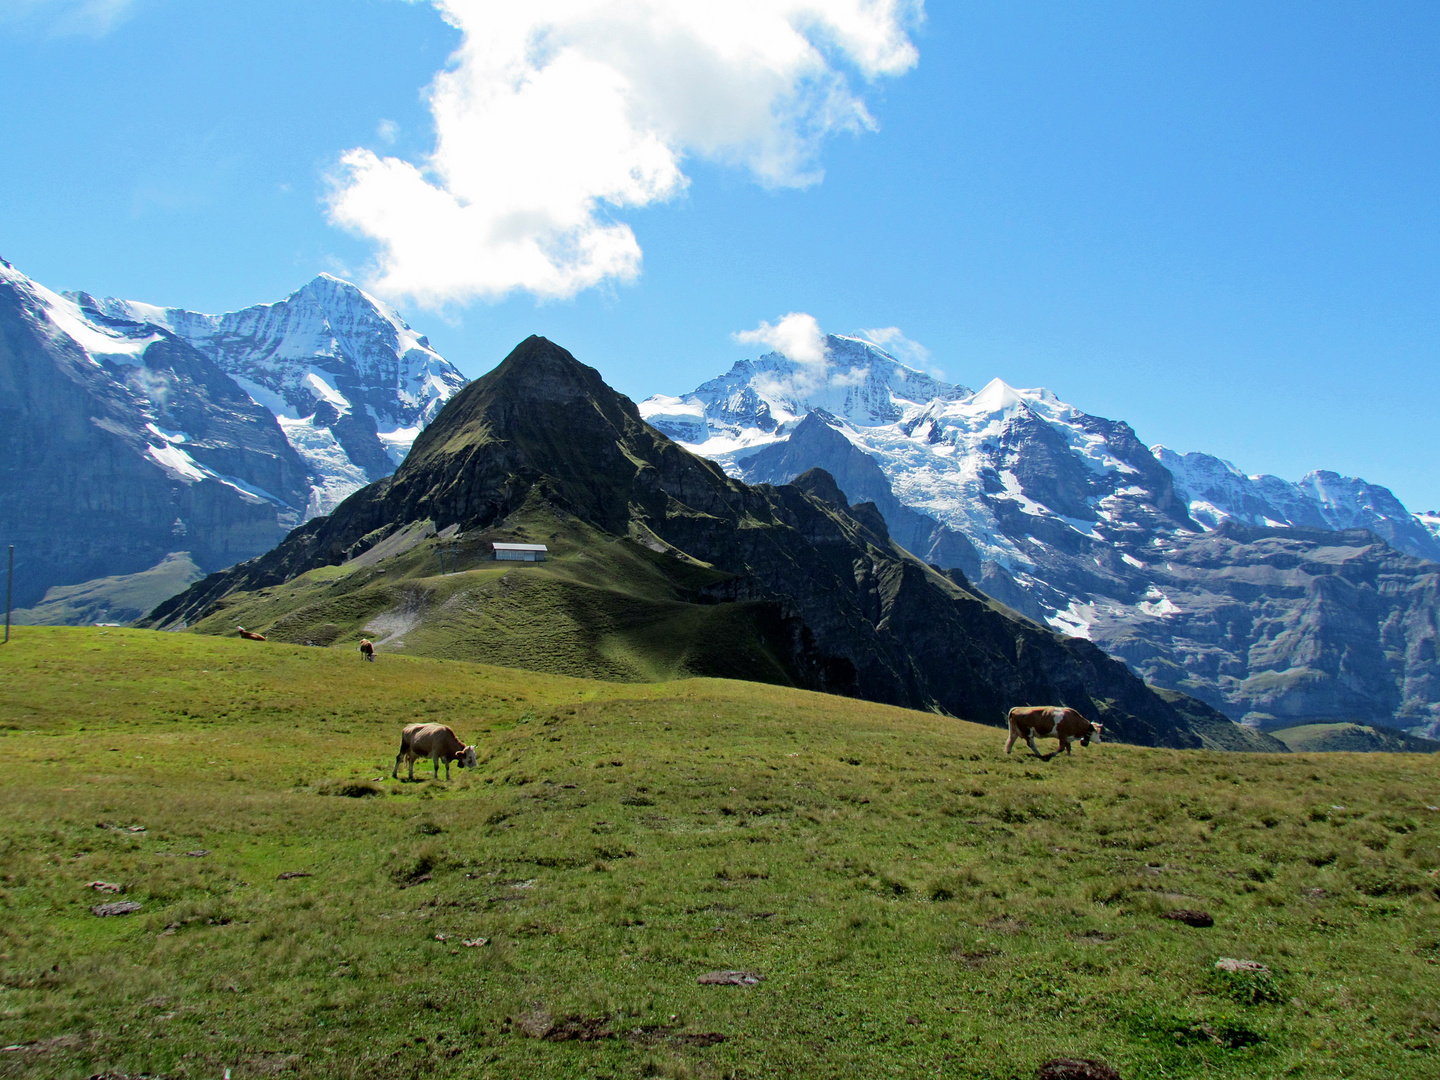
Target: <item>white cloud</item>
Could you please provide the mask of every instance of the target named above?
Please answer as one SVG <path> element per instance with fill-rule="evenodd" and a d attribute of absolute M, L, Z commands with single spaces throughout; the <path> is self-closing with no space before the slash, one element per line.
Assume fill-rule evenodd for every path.
<path fill-rule="evenodd" d="M 902 74 L 917 62 L 907 28 L 922 16 L 919 0 L 467 0 L 430 0 L 462 34 L 461 45 L 429 90 L 438 139 L 433 154 L 419 164 L 357 148 L 343 155 L 330 198 L 331 221 L 379 243 L 381 250 L 371 287 L 394 298 L 408 297 L 431 307 L 525 290 L 541 297 L 565 297 L 609 279 L 629 280 L 639 273 L 641 251 L 632 230 L 614 213 L 672 199 L 689 183 L 681 165 L 692 156 L 743 168 L 765 187 L 802 187 L 820 181 L 820 145 L 834 132 L 873 130 L 875 124 L 853 83 Z"/>
<path fill-rule="evenodd" d="M 828 351 L 824 334 L 815 318 L 807 313 L 790 312 L 773 325 L 763 320 L 755 330 L 737 332 L 733 336 L 737 343 L 763 345 L 802 365 L 823 367 L 826 363 Z"/>
<path fill-rule="evenodd" d="M 376 131 L 377 137 L 387 144 L 393 144 L 398 136 L 399 130 L 399 126 L 397 122 L 387 119 L 381 119 L 377 125 Z"/>
<path fill-rule="evenodd" d="M 17 21 L 44 22 L 50 32 L 62 35 L 79 34 L 101 37 L 131 13 L 138 0 L 0 0 L 0 21 Z"/>
<path fill-rule="evenodd" d="M 732 336 L 737 343 L 762 345 L 792 361 L 797 365 L 793 370 L 767 373 L 758 377 L 755 383 L 756 389 L 764 396 L 784 400 L 798 400 L 807 397 L 834 380 L 825 335 L 815 318 L 807 313 L 790 312 L 773 325 L 763 320 L 755 330 L 737 332 Z"/>
<path fill-rule="evenodd" d="M 923 345 L 906 337 L 898 327 L 864 329 L 854 332 L 856 336 L 877 346 L 908 366 L 940 378 L 944 378 L 944 373 L 934 362 L 930 351 Z"/>

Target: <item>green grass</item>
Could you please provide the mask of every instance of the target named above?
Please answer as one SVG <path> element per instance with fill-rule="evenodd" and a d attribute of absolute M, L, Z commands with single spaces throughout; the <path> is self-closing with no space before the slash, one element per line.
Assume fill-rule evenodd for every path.
<path fill-rule="evenodd" d="M 0 654 L 0 911 L 0 1033 L 0 1077 L 83 1076 L 106 1070 L 168 1076 L 416 1077 L 1029 1077 L 1051 1055 L 1103 1058 L 1127 1077 L 1411 1077 L 1431 1074 L 1440 1044 L 1435 965 L 1440 958 L 1440 785 L 1428 755 L 1228 755 L 1097 745 L 1048 762 L 1002 751 L 1004 732 L 946 718 L 762 685 L 708 679 L 626 685 L 387 655 L 371 666 L 350 652 L 141 631 L 22 628 Z M 481 767 L 411 784 L 389 779 L 402 723 L 439 719 L 476 744 Z M 94 918 L 92 880 L 120 883 L 143 908 L 129 917 Z M 586 1042 L 534 1039 L 543 1015 L 614 1036 Z M 754 988 L 698 986 L 699 974 L 732 967 L 764 974 Z M 1218 957 L 1259 960 L 1270 973 L 1221 977 Z M 1159 918 L 1175 907 L 1210 911 L 1210 930 Z"/>
<path fill-rule="evenodd" d="M 553 557 L 537 564 L 497 563 L 490 554 L 490 533 L 468 537 L 462 542 L 414 534 L 385 540 L 375 551 L 340 567 L 323 567 L 274 587 L 228 596 L 192 629 L 205 634 L 233 634 L 237 624 L 261 632 L 274 641 L 354 649 L 363 635 L 374 639 L 381 653 L 477 661 L 556 674 L 630 682 L 662 680 L 693 675 L 732 677 L 742 674 L 784 684 L 792 680 L 767 637 L 766 607 L 749 603 L 695 603 L 689 593 L 727 576 L 711 569 L 650 550 L 635 541 L 609 537 L 572 520 L 562 524 L 548 514 L 518 515 L 519 524 L 502 537 L 548 543 Z"/>

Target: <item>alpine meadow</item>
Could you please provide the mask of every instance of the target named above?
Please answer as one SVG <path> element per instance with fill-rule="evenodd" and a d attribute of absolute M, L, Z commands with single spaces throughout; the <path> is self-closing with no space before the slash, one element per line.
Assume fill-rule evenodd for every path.
<path fill-rule="evenodd" d="M 1440 959 L 1440 824 L 1432 756 L 1388 754 L 1251 754 L 1096 745 L 1050 762 L 1003 752 L 1003 732 L 956 719 L 760 684 L 710 679 L 635 684 L 582 680 L 472 663 L 383 656 L 370 666 L 354 652 L 117 629 L 25 628 L 4 651 L 4 1022 L 3 1075 L 315 1076 L 1028 1077 L 1052 1057 L 1102 1060 L 1125 1076 L 1384 1077 L 1425 1075 L 1440 1043 L 1433 970 Z M 444 721 L 477 747 L 478 767 L 435 782 L 421 761 L 413 784 L 390 778 L 401 723 Z M 754 985 L 701 985 L 711 972 L 753 972 Z M 139 905 L 131 915 L 96 917 L 91 909 L 120 900 Z M 1214 925 L 1192 927 L 1172 913 L 1206 912 Z M 1218 970 L 1222 958 L 1255 961 L 1255 971 Z"/>
<path fill-rule="evenodd" d="M 1440 473 L 1433 444 L 1440 390 L 1440 5 L 1431 0 L 928 3 L 924 0 L 0 0 L 0 555 L 6 604 L 0 683 L 0 1080 L 1440 1080 Z"/>

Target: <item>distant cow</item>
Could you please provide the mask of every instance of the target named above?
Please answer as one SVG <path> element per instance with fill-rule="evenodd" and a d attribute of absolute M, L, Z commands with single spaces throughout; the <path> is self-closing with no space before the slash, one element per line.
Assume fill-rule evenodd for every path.
<path fill-rule="evenodd" d="M 408 762 L 408 778 L 414 780 L 413 769 L 416 760 L 429 758 L 432 762 L 438 780 L 438 764 L 443 760 L 446 764 L 447 782 L 450 777 L 450 764 L 453 760 L 459 767 L 475 767 L 477 763 L 474 745 L 466 746 L 448 726 L 436 723 L 414 723 L 403 728 L 401 745 L 391 777 L 398 778 L 398 767 L 403 758 Z"/>
<path fill-rule="evenodd" d="M 264 642 L 268 639 L 263 635 L 246 629 L 242 627 L 237 627 L 239 636 L 245 639 Z"/>
<path fill-rule="evenodd" d="M 365 660 L 374 662 L 374 647 L 372 641 L 363 637 L 359 645 L 359 650 Z"/>
<path fill-rule="evenodd" d="M 1023 737 L 1037 757 L 1043 757 L 1034 743 L 1036 736 L 1058 738 L 1061 749 L 1070 754 L 1071 741 L 1078 737 L 1082 746 L 1088 746 L 1092 737 L 1099 741 L 1102 731 L 1102 725 L 1090 722 L 1075 709 L 1063 707 L 1038 706 L 1013 708 L 1008 712 L 1009 735 L 1004 751 L 1009 754 L 1017 740 Z"/>

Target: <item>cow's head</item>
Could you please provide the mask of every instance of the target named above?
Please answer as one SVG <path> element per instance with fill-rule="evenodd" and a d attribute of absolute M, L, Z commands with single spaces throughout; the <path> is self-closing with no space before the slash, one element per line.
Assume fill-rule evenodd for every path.
<path fill-rule="evenodd" d="M 1089 746 L 1092 736 L 1097 742 L 1101 741 L 1102 725 L 1098 723 L 1091 723 L 1089 731 L 1080 740 L 1082 746 Z"/>
<path fill-rule="evenodd" d="M 477 760 L 474 745 L 462 747 L 464 748 L 455 752 L 455 760 L 458 767 L 477 767 Z"/>

